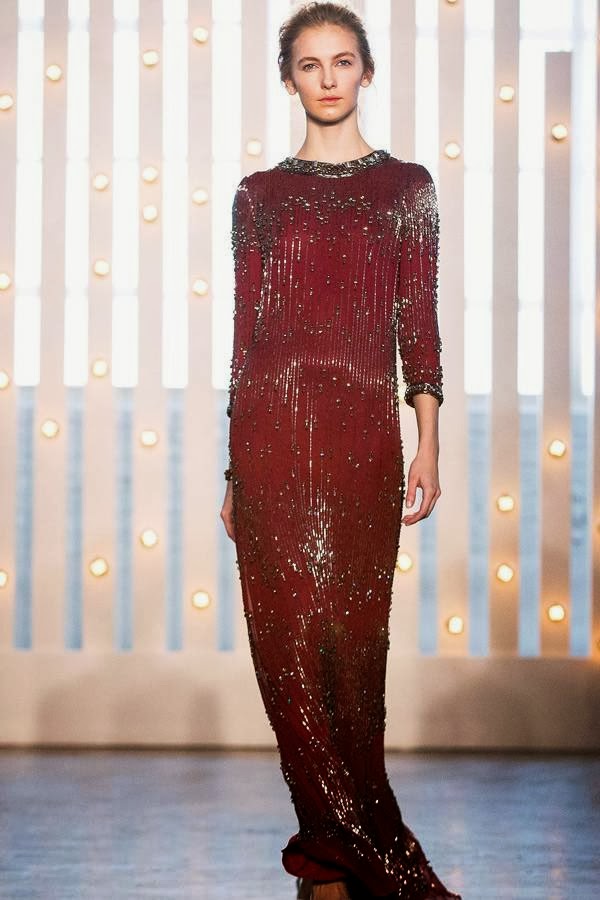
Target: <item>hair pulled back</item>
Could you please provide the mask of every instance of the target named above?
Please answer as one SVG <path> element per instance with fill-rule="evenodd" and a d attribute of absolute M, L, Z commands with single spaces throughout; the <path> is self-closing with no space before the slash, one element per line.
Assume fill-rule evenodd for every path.
<path fill-rule="evenodd" d="M 355 35 L 365 74 L 374 74 L 375 66 L 364 25 L 357 13 L 350 7 L 335 2 L 319 2 L 312 0 L 299 8 L 283 23 L 279 30 L 279 51 L 278 62 L 281 81 L 293 80 L 292 71 L 292 51 L 294 42 L 305 29 L 318 27 L 328 24 L 335 25 L 346 29 Z"/>

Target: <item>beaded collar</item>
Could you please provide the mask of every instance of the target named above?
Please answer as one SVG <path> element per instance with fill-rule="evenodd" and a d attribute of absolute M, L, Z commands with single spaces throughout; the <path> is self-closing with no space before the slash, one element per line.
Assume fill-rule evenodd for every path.
<path fill-rule="evenodd" d="M 321 175 L 329 177 L 345 177 L 384 161 L 390 157 L 390 152 L 383 149 L 377 149 L 362 157 L 338 163 L 313 160 L 300 159 L 289 155 L 274 168 L 299 173 Z"/>

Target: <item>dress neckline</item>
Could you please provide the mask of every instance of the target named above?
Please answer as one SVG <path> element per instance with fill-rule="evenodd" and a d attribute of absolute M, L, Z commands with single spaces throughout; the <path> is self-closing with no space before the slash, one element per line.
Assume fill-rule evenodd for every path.
<path fill-rule="evenodd" d="M 297 173 L 321 175 L 329 177 L 344 177 L 374 166 L 390 158 L 390 152 L 384 149 L 377 149 L 364 156 L 343 162 L 331 162 L 301 159 L 293 156 L 288 156 L 278 164 L 275 168 Z"/>

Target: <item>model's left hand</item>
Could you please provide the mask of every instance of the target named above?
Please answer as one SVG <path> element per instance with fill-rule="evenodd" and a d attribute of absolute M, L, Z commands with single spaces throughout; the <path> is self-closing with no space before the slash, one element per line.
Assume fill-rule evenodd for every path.
<path fill-rule="evenodd" d="M 432 450 L 419 450 L 409 468 L 405 501 L 405 507 L 411 507 L 415 504 L 417 487 L 421 487 L 423 493 L 420 508 L 414 512 L 404 516 L 401 521 L 406 525 L 411 525 L 430 515 L 441 493 L 439 481 L 437 453 Z"/>

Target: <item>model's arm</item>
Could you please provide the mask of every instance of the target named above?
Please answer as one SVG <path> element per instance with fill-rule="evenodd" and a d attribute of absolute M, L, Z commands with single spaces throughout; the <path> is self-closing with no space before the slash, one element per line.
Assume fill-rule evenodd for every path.
<path fill-rule="evenodd" d="M 232 208 L 231 242 L 234 262 L 234 327 L 227 415 L 231 416 L 235 396 L 243 367 L 252 339 L 260 301 L 262 270 L 261 250 L 255 218 L 255 213 L 248 187 L 247 178 L 243 178 L 235 193 Z"/>
<path fill-rule="evenodd" d="M 438 412 L 443 400 L 441 354 L 442 345 L 439 332 L 437 312 L 438 287 L 439 219 L 436 190 L 431 176 L 425 166 L 415 166 L 413 181 L 407 190 L 406 202 L 403 208 L 403 220 L 399 273 L 399 289 L 398 342 L 402 364 L 406 403 L 415 409 L 419 436 L 418 452 L 409 473 L 406 497 L 407 506 L 412 506 L 415 500 L 417 485 L 423 489 L 423 498 L 419 512 L 402 519 L 408 525 L 430 514 L 440 493 L 437 467 L 439 451 L 438 428 Z"/>

